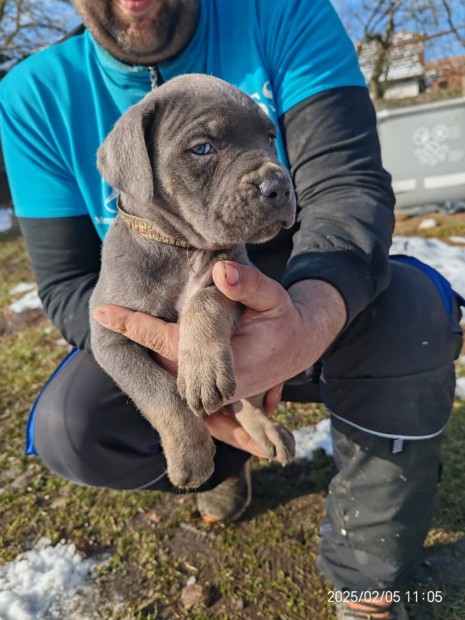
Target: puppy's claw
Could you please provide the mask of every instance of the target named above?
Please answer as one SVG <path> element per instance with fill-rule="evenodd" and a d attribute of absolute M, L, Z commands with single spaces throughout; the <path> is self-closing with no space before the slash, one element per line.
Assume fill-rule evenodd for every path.
<path fill-rule="evenodd" d="M 295 455 L 295 441 L 294 436 L 291 431 L 279 424 L 276 424 L 276 430 L 278 435 L 280 439 L 280 443 L 277 447 L 276 460 L 284 465 L 290 462 L 294 459 Z"/>
<path fill-rule="evenodd" d="M 185 381 L 183 375 L 179 373 L 177 379 L 177 385 L 178 391 L 180 395 L 183 399 L 186 399 L 186 386 Z"/>

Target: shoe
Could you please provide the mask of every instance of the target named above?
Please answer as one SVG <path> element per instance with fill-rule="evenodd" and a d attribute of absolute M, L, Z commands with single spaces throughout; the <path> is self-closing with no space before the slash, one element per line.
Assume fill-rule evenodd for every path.
<path fill-rule="evenodd" d="M 373 603 L 366 602 L 367 608 L 370 607 L 370 611 L 360 611 L 354 609 L 345 603 L 336 603 L 336 610 L 337 620 L 380 620 L 380 612 L 389 612 L 389 615 L 382 617 L 382 620 L 410 620 L 406 608 L 401 603 L 394 603 L 385 607 L 381 607 Z"/>
<path fill-rule="evenodd" d="M 203 520 L 210 523 L 216 523 L 226 521 L 234 521 L 239 519 L 244 513 L 250 504 L 252 497 L 251 470 L 250 461 L 247 461 L 244 466 L 239 476 L 232 477 L 228 478 L 212 490 L 197 494 L 197 506 Z"/>

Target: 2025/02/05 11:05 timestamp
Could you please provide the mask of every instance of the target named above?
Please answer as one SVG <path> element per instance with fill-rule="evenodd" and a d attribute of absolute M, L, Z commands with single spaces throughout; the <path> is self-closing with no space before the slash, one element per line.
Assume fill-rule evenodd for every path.
<path fill-rule="evenodd" d="M 441 603 L 444 598 L 444 592 L 437 590 L 424 590 L 426 591 L 413 590 L 399 591 L 401 590 L 385 591 L 353 591 L 345 590 L 343 591 L 328 591 L 328 602 L 335 603 L 349 602 L 398 603 L 402 601 L 409 603 L 429 602 L 427 603 Z"/>

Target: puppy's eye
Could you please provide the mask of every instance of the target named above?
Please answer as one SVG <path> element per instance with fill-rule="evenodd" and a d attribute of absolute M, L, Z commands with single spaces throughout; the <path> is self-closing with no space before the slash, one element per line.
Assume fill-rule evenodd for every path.
<path fill-rule="evenodd" d="M 216 151 L 215 150 L 213 146 L 211 144 L 207 143 L 202 143 L 197 145 L 190 149 L 190 150 L 193 154 L 202 156 L 204 155 L 211 154 Z"/>
<path fill-rule="evenodd" d="M 275 146 L 276 137 L 277 136 L 269 134 L 269 139 L 271 146 Z"/>

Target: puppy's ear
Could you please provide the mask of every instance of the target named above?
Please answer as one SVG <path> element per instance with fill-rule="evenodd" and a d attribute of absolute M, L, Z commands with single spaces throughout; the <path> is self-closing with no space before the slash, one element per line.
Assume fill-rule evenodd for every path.
<path fill-rule="evenodd" d="M 144 102 L 133 106 L 118 120 L 114 127 L 100 147 L 97 154 L 97 167 L 109 185 L 127 194 L 140 202 L 145 203 L 153 199 L 153 172 L 148 150 L 147 140 L 149 132 L 149 125 L 155 108 L 155 104 L 148 105 Z"/>

